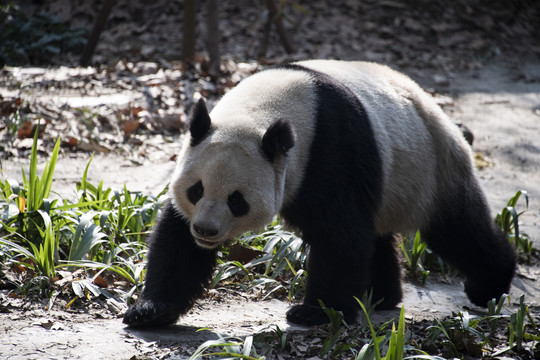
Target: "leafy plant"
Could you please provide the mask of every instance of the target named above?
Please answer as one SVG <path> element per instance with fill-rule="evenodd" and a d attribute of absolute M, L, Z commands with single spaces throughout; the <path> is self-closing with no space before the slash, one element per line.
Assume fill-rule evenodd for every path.
<path fill-rule="evenodd" d="M 428 336 L 432 341 L 440 335 L 444 336 L 443 344 L 453 356 L 459 356 L 460 352 L 471 355 L 481 355 L 484 344 L 491 346 L 490 340 L 483 332 L 478 329 L 478 324 L 486 318 L 473 315 L 466 312 L 460 312 L 456 315 L 448 319 L 442 321 L 435 319 L 433 325 L 427 329 L 431 332 Z"/>
<path fill-rule="evenodd" d="M 303 268 L 307 255 L 302 246 L 302 240 L 291 233 L 283 230 L 278 218 L 259 234 L 248 234 L 240 238 L 238 242 L 262 254 L 244 264 L 237 260 L 227 260 L 228 253 L 225 248 L 221 253 L 210 287 L 217 287 L 219 283 L 238 278 L 237 284 L 244 292 L 252 292 L 256 290 L 264 291 L 263 299 L 281 290 L 288 293 L 289 300 L 303 290 L 307 273 Z"/>
<path fill-rule="evenodd" d="M 401 360 L 403 357 L 405 345 L 405 325 L 404 310 L 404 306 L 402 306 L 398 323 L 398 327 L 396 330 L 394 322 L 392 325 L 392 329 L 387 352 L 384 359 L 389 360 Z"/>
<path fill-rule="evenodd" d="M 526 257 L 526 261 L 528 262 L 533 252 L 533 242 L 529 239 L 528 235 L 520 232 L 519 225 L 519 217 L 528 210 L 529 202 L 528 194 L 526 190 L 520 190 L 508 201 L 507 206 L 500 211 L 496 216 L 495 221 L 504 233 L 509 239 Z M 525 210 L 518 213 L 516 206 L 522 195 L 525 200 Z"/>
<path fill-rule="evenodd" d="M 525 317 L 528 313 L 528 309 L 524 306 L 524 294 L 520 298 L 520 303 L 518 311 L 510 316 L 509 331 L 509 338 L 508 342 L 510 347 L 516 346 L 518 351 L 522 349 L 522 344 L 526 332 L 525 323 Z"/>
<path fill-rule="evenodd" d="M 404 306 L 401 307 L 397 330 L 395 325 L 392 321 L 392 329 L 384 335 L 378 335 L 385 330 L 389 322 L 382 325 L 378 332 L 376 331 L 371 320 L 367 307 L 358 299 L 356 299 L 365 315 L 365 318 L 371 334 L 371 338 L 369 342 L 364 345 L 355 357 L 356 360 L 365 360 L 374 358 L 378 360 L 399 360 L 403 359 L 405 344 L 405 329 Z M 381 348 L 386 344 L 388 344 L 388 350 L 383 358 L 381 354 Z"/>
<path fill-rule="evenodd" d="M 366 291 L 363 295 L 360 301 L 365 309 L 361 314 L 362 331 L 370 330 L 368 328 L 370 320 L 369 318 L 373 315 L 377 305 L 382 302 L 382 299 L 375 302 L 373 300 L 373 289 L 370 289 L 370 292 Z"/>
<path fill-rule="evenodd" d="M 274 337 L 277 341 L 278 346 L 280 350 L 284 350 L 287 348 L 288 344 L 288 334 L 280 329 L 279 326 L 275 325 L 275 327 L 272 332 L 274 336 Z"/>
<path fill-rule="evenodd" d="M 3 255 L 5 265 L 16 266 L 29 270 L 26 274 L 28 278 L 24 282 L 32 283 L 31 278 L 46 277 L 48 282 L 39 281 L 40 284 L 52 284 L 59 269 L 84 269 L 89 271 L 89 275 L 73 282 L 73 290 L 80 298 L 83 290 L 96 296 L 107 294 L 91 283 L 92 273 L 107 271 L 122 277 L 133 286 L 123 295 L 129 299 L 141 285 L 144 274 L 144 236 L 155 221 L 161 202 L 159 198 L 165 191 L 154 198 L 131 192 L 124 187 L 123 191 L 104 189 L 102 183 L 96 187 L 87 182 L 87 174 L 92 157 L 87 164 L 79 190 L 80 195 L 79 202 L 72 204 L 65 200 L 49 200 L 54 171 L 59 151 L 59 141 L 55 145 L 50 160 L 46 162 L 43 172 L 40 177 L 37 173 L 37 132 L 36 130 L 31 155 L 29 177 L 22 169 L 23 185 L 13 180 L 7 180 L 0 183 L 2 199 L 0 203 L 1 222 L 0 233 L 0 251 Z M 117 289 L 116 293 L 121 294 L 121 290 Z M 21 292 L 25 288 L 20 284 Z"/>
<path fill-rule="evenodd" d="M 70 29 L 67 24 L 60 19 L 44 12 L 38 13 L 29 18 L 22 13 L 16 3 L 0 4 L 0 66 L 7 64 L 11 65 L 44 63 L 50 60 L 50 56 L 57 56 L 64 52 L 72 51 L 79 53 L 86 42 L 86 30 L 82 28 L 76 29 Z"/>
<path fill-rule="evenodd" d="M 509 339 L 508 341 L 510 349 L 515 346 L 518 351 L 522 350 L 524 340 L 540 341 L 540 331 L 529 311 L 529 307 L 524 304 L 524 295 L 521 295 L 519 299 L 519 307 L 517 312 L 510 315 L 509 332 Z M 533 330 L 536 334 L 527 333 L 527 325 L 525 321 L 526 317 L 528 319 Z"/>
<path fill-rule="evenodd" d="M 502 295 L 497 302 L 496 299 L 491 299 L 487 304 L 488 310 L 488 314 L 487 316 L 489 325 L 493 332 L 496 329 L 499 323 L 499 319 L 507 316 L 501 315 L 502 308 L 506 299 L 510 304 L 510 295 Z"/>
<path fill-rule="evenodd" d="M 337 346 L 340 339 L 344 331 L 344 325 L 346 328 L 347 324 L 344 321 L 344 317 L 342 312 L 326 307 L 324 303 L 320 300 L 318 300 L 321 307 L 325 313 L 328 317 L 330 321 L 328 325 L 328 336 L 324 339 L 323 345 L 320 352 L 320 357 L 325 357 L 330 354 L 333 348 Z M 334 353 L 339 353 L 343 351 L 344 347 L 340 346 Z"/>
<path fill-rule="evenodd" d="M 213 359 L 238 358 L 251 360 L 264 359 L 264 357 L 259 357 L 253 345 L 253 336 L 248 336 L 244 339 L 232 337 L 223 337 L 220 335 L 218 340 L 209 340 L 200 345 L 193 355 L 189 359 L 194 360 L 203 358 Z M 207 329 L 199 329 L 203 331 Z"/>
<path fill-rule="evenodd" d="M 427 243 L 422 240 L 419 230 L 415 235 L 414 240 L 411 241 L 410 237 L 406 235 L 403 236 L 403 240 L 397 244 L 402 251 L 406 261 L 409 268 L 409 274 L 414 278 L 418 277 L 419 274 L 422 281 L 424 283 L 429 274 L 429 270 L 426 270 L 422 264 L 422 258 L 423 258 L 427 248 Z"/>

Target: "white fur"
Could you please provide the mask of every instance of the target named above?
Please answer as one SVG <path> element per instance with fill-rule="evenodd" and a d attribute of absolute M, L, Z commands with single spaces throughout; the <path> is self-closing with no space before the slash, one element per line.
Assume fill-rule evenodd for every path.
<path fill-rule="evenodd" d="M 172 182 L 172 191 L 176 206 L 190 221 L 204 221 L 219 227 L 221 234 L 214 240 L 217 244 L 239 235 L 244 232 L 262 227 L 289 201 L 293 201 L 304 175 L 314 134 L 316 103 L 315 88 L 309 73 L 284 69 L 273 69 L 256 74 L 245 80 L 223 97 L 210 114 L 215 131 L 199 145 L 191 147 L 188 141 L 184 144 Z M 470 177 L 470 149 L 458 130 L 429 96 L 415 83 L 407 77 L 384 66 L 371 63 L 324 60 L 298 62 L 303 66 L 329 75 L 349 88 L 359 99 L 368 114 L 382 160 L 383 178 L 383 197 L 376 219 L 377 233 L 399 232 L 415 229 L 426 221 L 438 194 L 452 191 L 451 181 L 461 181 L 459 176 Z M 262 136 L 270 125 L 280 118 L 289 119 L 296 133 L 296 144 L 288 153 L 286 160 L 272 164 L 265 159 L 260 149 Z M 251 208 L 247 216 L 234 218 L 227 209 L 227 196 L 234 191 L 242 191 Z M 205 189 L 204 197 L 194 207 L 187 199 L 186 190 L 202 178 Z M 466 166 L 463 171 L 447 166 L 445 159 L 456 157 Z M 203 246 L 211 247 L 207 242 Z"/>
<path fill-rule="evenodd" d="M 303 172 L 309 156 L 309 146 L 312 140 L 315 96 L 314 89 L 306 73 L 283 70 L 273 70 L 259 73 L 247 79 L 226 94 L 215 107 L 210 114 L 215 131 L 199 145 L 191 147 L 188 140 L 184 143 L 173 178 L 171 187 L 176 206 L 182 214 L 192 222 L 203 219 L 210 224 L 217 224 L 221 230 L 219 235 L 215 240 L 216 245 L 233 238 L 247 231 L 260 228 L 267 224 L 297 190 L 303 177 Z M 280 118 L 289 119 L 297 130 L 297 141 L 294 147 L 289 150 L 286 161 L 278 161 L 273 164 L 263 157 L 260 140 L 270 125 Z M 249 215 L 236 218 L 226 209 L 227 196 L 234 191 L 241 191 L 250 206 Z M 194 207 L 187 199 L 186 190 L 201 178 L 205 189 L 204 197 Z M 199 243 L 203 246 L 211 247 L 209 243 Z"/>

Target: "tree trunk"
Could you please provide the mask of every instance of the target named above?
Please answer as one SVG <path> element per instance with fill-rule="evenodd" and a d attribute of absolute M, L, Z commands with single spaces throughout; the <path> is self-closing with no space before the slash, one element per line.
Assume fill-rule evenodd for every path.
<path fill-rule="evenodd" d="M 185 0 L 184 3 L 183 26 L 182 52 L 182 56 L 184 63 L 190 63 L 193 61 L 195 52 L 195 37 L 196 15 L 196 0 Z"/>
<path fill-rule="evenodd" d="M 275 5 L 274 0 L 267 0 L 267 6 L 270 14 L 269 15 L 275 23 L 276 27 L 276 31 L 279 37 L 286 52 L 290 54 L 294 51 L 290 43 L 284 28 L 281 15 L 279 14 Z"/>
<path fill-rule="evenodd" d="M 209 56 L 209 73 L 212 75 L 219 75 L 220 65 L 220 42 L 219 19 L 219 0 L 208 0 L 208 18 L 207 27 L 208 33 L 207 44 L 207 48 Z"/>
<path fill-rule="evenodd" d="M 106 0 L 103 5 L 98 17 L 95 22 L 87 43 L 84 48 L 80 58 L 80 66 L 87 66 L 91 63 L 94 51 L 99 39 L 101 33 L 109 16 L 111 10 L 114 5 L 115 0 Z"/>

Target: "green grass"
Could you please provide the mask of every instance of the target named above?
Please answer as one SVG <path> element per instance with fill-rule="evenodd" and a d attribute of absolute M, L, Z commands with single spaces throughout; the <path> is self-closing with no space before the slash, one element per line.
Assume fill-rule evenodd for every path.
<path fill-rule="evenodd" d="M 2 270 L 19 274 L 10 278 L 19 295 L 50 298 L 46 307 L 51 308 L 58 294 L 66 294 L 66 285 L 59 285 L 59 279 L 70 273 L 78 274 L 67 282 L 69 288 L 66 309 L 78 301 L 90 301 L 102 297 L 129 304 L 141 289 L 145 273 L 145 238 L 154 224 L 167 189 L 154 197 L 123 189 L 113 189 L 87 181 L 93 157 L 88 162 L 80 181 L 76 184 L 77 196 L 74 201 L 52 197 L 53 176 L 59 153 L 59 141 L 55 145 L 42 173 L 38 175 L 37 137 L 35 137 L 28 174 L 22 169 L 22 185 L 11 178 L 0 182 L 0 258 Z M 513 308 L 509 296 L 490 301 L 486 314 L 474 314 L 464 311 L 447 318 L 433 321 L 422 339 L 414 339 L 407 333 L 406 308 L 402 307 L 397 324 L 392 321 L 377 325 L 371 321 L 375 306 L 369 293 L 359 301 L 363 323 L 356 325 L 344 323 L 342 314 L 321 304 L 332 322 L 312 332 L 302 332 L 302 338 L 314 333 L 321 340 L 301 354 L 332 359 L 344 358 L 365 359 L 440 359 L 442 355 L 447 357 L 480 356 L 519 356 L 533 358 L 539 351 L 540 335 L 538 309 L 527 307 L 523 296 Z M 235 247 L 220 249 L 217 267 L 210 286 L 225 291 L 240 291 L 263 299 L 273 297 L 299 300 L 303 295 L 307 273 L 305 269 L 307 252 L 300 238 L 285 230 L 277 217 L 263 232 L 242 235 Z M 295 332 L 284 332 L 276 326 L 273 330 L 240 338 L 224 338 L 206 342 L 197 349 L 192 358 L 228 358 L 263 359 L 298 351 Z M 528 209 L 528 194 L 520 190 L 497 216 L 496 221 L 528 262 L 538 254 L 530 241 L 519 229 L 519 216 L 523 213 L 516 210 L 520 199 L 525 199 L 525 209 Z M 431 253 L 417 232 L 413 239 L 405 236 L 400 246 L 410 274 L 425 281 L 432 268 Z M 424 348 L 428 342 L 438 349 L 429 353 Z M 106 288 L 101 286 L 105 279 L 113 279 Z"/>

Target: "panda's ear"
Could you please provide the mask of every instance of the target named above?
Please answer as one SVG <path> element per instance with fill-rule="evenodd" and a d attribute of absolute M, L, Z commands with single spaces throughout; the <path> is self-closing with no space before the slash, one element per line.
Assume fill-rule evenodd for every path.
<path fill-rule="evenodd" d="M 272 162 L 278 157 L 286 154 L 288 150 L 294 146 L 296 138 L 295 134 L 289 121 L 284 119 L 279 119 L 268 128 L 262 139 L 262 149 L 267 158 Z"/>
<path fill-rule="evenodd" d="M 191 145 L 194 146 L 201 142 L 210 130 L 211 120 L 206 107 L 205 102 L 202 98 L 193 106 L 189 119 L 189 130 L 191 134 Z"/>

